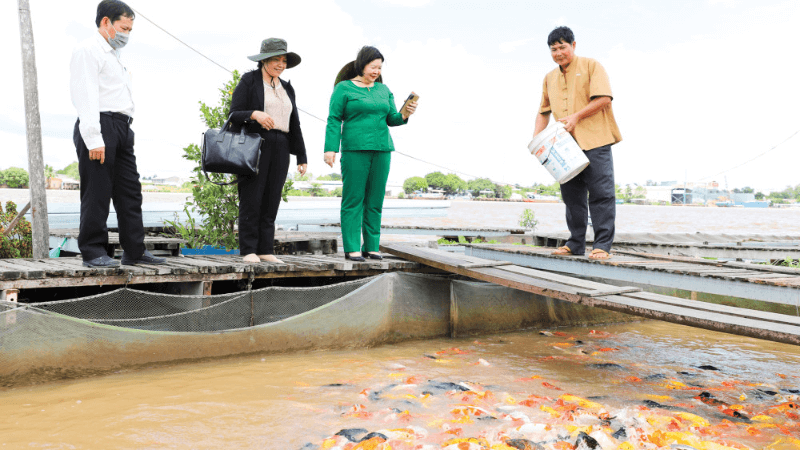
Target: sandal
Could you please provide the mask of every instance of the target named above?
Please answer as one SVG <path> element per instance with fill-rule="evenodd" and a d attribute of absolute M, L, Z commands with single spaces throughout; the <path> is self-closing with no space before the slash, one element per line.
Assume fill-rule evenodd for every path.
<path fill-rule="evenodd" d="M 591 253 L 588 257 L 589 259 L 598 260 L 606 260 L 611 258 L 611 254 L 608 252 L 604 250 L 600 249 L 593 249 Z"/>
<path fill-rule="evenodd" d="M 572 251 L 567 245 L 559 247 L 550 254 L 554 255 L 573 255 Z"/>

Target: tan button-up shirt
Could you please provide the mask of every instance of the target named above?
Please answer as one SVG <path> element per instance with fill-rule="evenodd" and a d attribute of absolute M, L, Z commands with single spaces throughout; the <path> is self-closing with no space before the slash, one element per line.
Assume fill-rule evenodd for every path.
<path fill-rule="evenodd" d="M 272 117 L 274 124 L 274 129 L 287 133 L 290 131 L 290 119 L 292 111 L 292 104 L 285 90 L 279 80 L 276 80 L 276 86 L 274 89 L 266 80 L 264 83 L 264 97 L 265 101 L 264 108 L 265 112 Z"/>
<path fill-rule="evenodd" d="M 543 85 L 542 99 L 539 110 L 540 115 L 552 112 L 556 120 L 566 117 L 586 107 L 594 97 L 604 96 L 613 97 L 608 76 L 601 64 L 590 58 L 575 56 L 573 60 L 562 73 L 560 66 L 546 75 Z M 611 104 L 605 108 L 579 122 L 572 134 L 580 147 L 584 150 L 590 150 L 595 148 L 620 142 L 622 138 L 614 117 Z"/>

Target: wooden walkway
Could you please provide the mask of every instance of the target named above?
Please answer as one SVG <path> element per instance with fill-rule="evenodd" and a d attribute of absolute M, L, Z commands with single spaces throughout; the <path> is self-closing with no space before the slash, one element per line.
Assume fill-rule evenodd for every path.
<path fill-rule="evenodd" d="M 749 299 L 800 307 L 800 270 L 791 268 L 730 261 L 711 260 L 699 258 L 663 255 L 614 249 L 612 258 L 605 261 L 593 261 L 584 256 L 564 256 L 552 255 L 553 248 L 533 247 L 514 245 L 481 245 L 465 245 L 465 254 L 485 259 L 509 261 L 520 266 L 628 283 L 636 283 L 732 297 Z"/>
<path fill-rule="evenodd" d="M 743 234 L 676 233 L 618 233 L 614 240 L 614 248 L 626 250 L 677 256 L 749 260 L 781 260 L 788 258 L 795 260 L 800 259 L 800 235 L 761 234 L 757 235 Z M 502 242 L 527 244 L 546 247 L 558 247 L 564 245 L 569 238 L 569 233 L 553 233 L 518 236 L 510 236 L 506 239 L 497 239 Z M 593 243 L 593 233 L 591 229 L 587 231 L 587 243 Z"/>
<path fill-rule="evenodd" d="M 239 256 L 186 256 L 168 257 L 165 265 L 139 265 L 105 269 L 83 267 L 81 257 L 38 259 L 0 259 L 0 290 L 43 288 L 59 288 L 75 286 L 93 286 L 139 284 L 208 282 L 219 280 L 230 280 L 299 277 L 353 277 L 370 276 L 393 271 L 427 271 L 423 265 L 388 256 L 383 261 L 353 262 L 344 259 L 343 254 L 326 255 L 278 255 L 284 264 L 263 263 L 257 264 L 244 264 Z"/>
<path fill-rule="evenodd" d="M 277 254 L 335 254 L 338 250 L 338 237 L 341 233 L 302 233 L 278 230 L 275 234 L 275 250 Z M 177 256 L 181 254 L 181 248 L 187 241 L 183 239 L 164 236 L 164 227 L 145 228 L 146 233 L 144 242 L 147 249 L 157 256 Z M 80 254 L 77 241 L 79 229 L 55 229 L 50 231 L 50 238 L 49 243 L 51 249 L 61 245 L 63 251 Z M 116 230 L 108 232 L 109 240 L 108 245 L 109 251 L 113 251 L 115 257 L 121 257 L 123 250 L 121 246 L 118 232 Z"/>
<path fill-rule="evenodd" d="M 512 264 L 508 261 L 486 259 L 404 244 L 387 244 L 381 246 L 382 251 L 445 271 L 553 298 L 659 320 L 712 330 L 793 344 L 800 345 L 800 317 L 758 311 L 677 298 L 668 296 L 644 292 L 635 287 L 623 287 L 594 282 Z"/>

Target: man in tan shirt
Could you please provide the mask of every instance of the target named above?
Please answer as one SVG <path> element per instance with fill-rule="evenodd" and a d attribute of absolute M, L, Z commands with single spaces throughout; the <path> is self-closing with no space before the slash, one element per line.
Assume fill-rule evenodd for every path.
<path fill-rule="evenodd" d="M 585 238 L 588 221 L 588 212 L 591 212 L 594 235 L 593 251 L 589 257 L 595 259 L 608 259 L 614 238 L 616 202 L 611 145 L 621 141 L 621 136 L 615 121 L 611 104 L 613 98 L 608 77 L 603 67 L 595 60 L 575 55 L 576 42 L 572 31 L 566 27 L 558 27 L 548 35 L 548 43 L 553 59 L 559 66 L 545 76 L 541 104 L 536 118 L 534 136 L 545 129 L 552 113 L 557 121 L 561 122 L 583 150 L 590 162 L 589 166 L 571 180 L 561 185 L 562 198 L 566 206 L 566 221 L 571 235 L 566 245 L 556 250 L 553 254 L 571 254 L 584 255 L 586 250 Z"/>

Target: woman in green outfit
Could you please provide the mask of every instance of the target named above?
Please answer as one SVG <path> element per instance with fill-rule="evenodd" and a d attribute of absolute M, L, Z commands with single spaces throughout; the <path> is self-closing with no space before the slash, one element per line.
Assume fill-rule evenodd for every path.
<path fill-rule="evenodd" d="M 337 83 L 331 96 L 325 143 L 324 162 L 333 168 L 337 152 L 342 151 L 341 162 L 343 182 L 343 191 L 341 209 L 341 223 L 345 258 L 355 261 L 365 261 L 365 258 L 383 259 L 378 252 L 379 247 L 382 207 L 390 166 L 391 152 L 395 149 L 387 127 L 404 125 L 417 106 L 416 102 L 409 103 L 403 113 L 397 112 L 393 95 L 380 79 L 383 56 L 375 47 L 365 46 L 359 52 L 355 61 L 349 65 L 349 72 L 342 81 Z M 363 233 L 363 246 L 360 240 Z"/>

